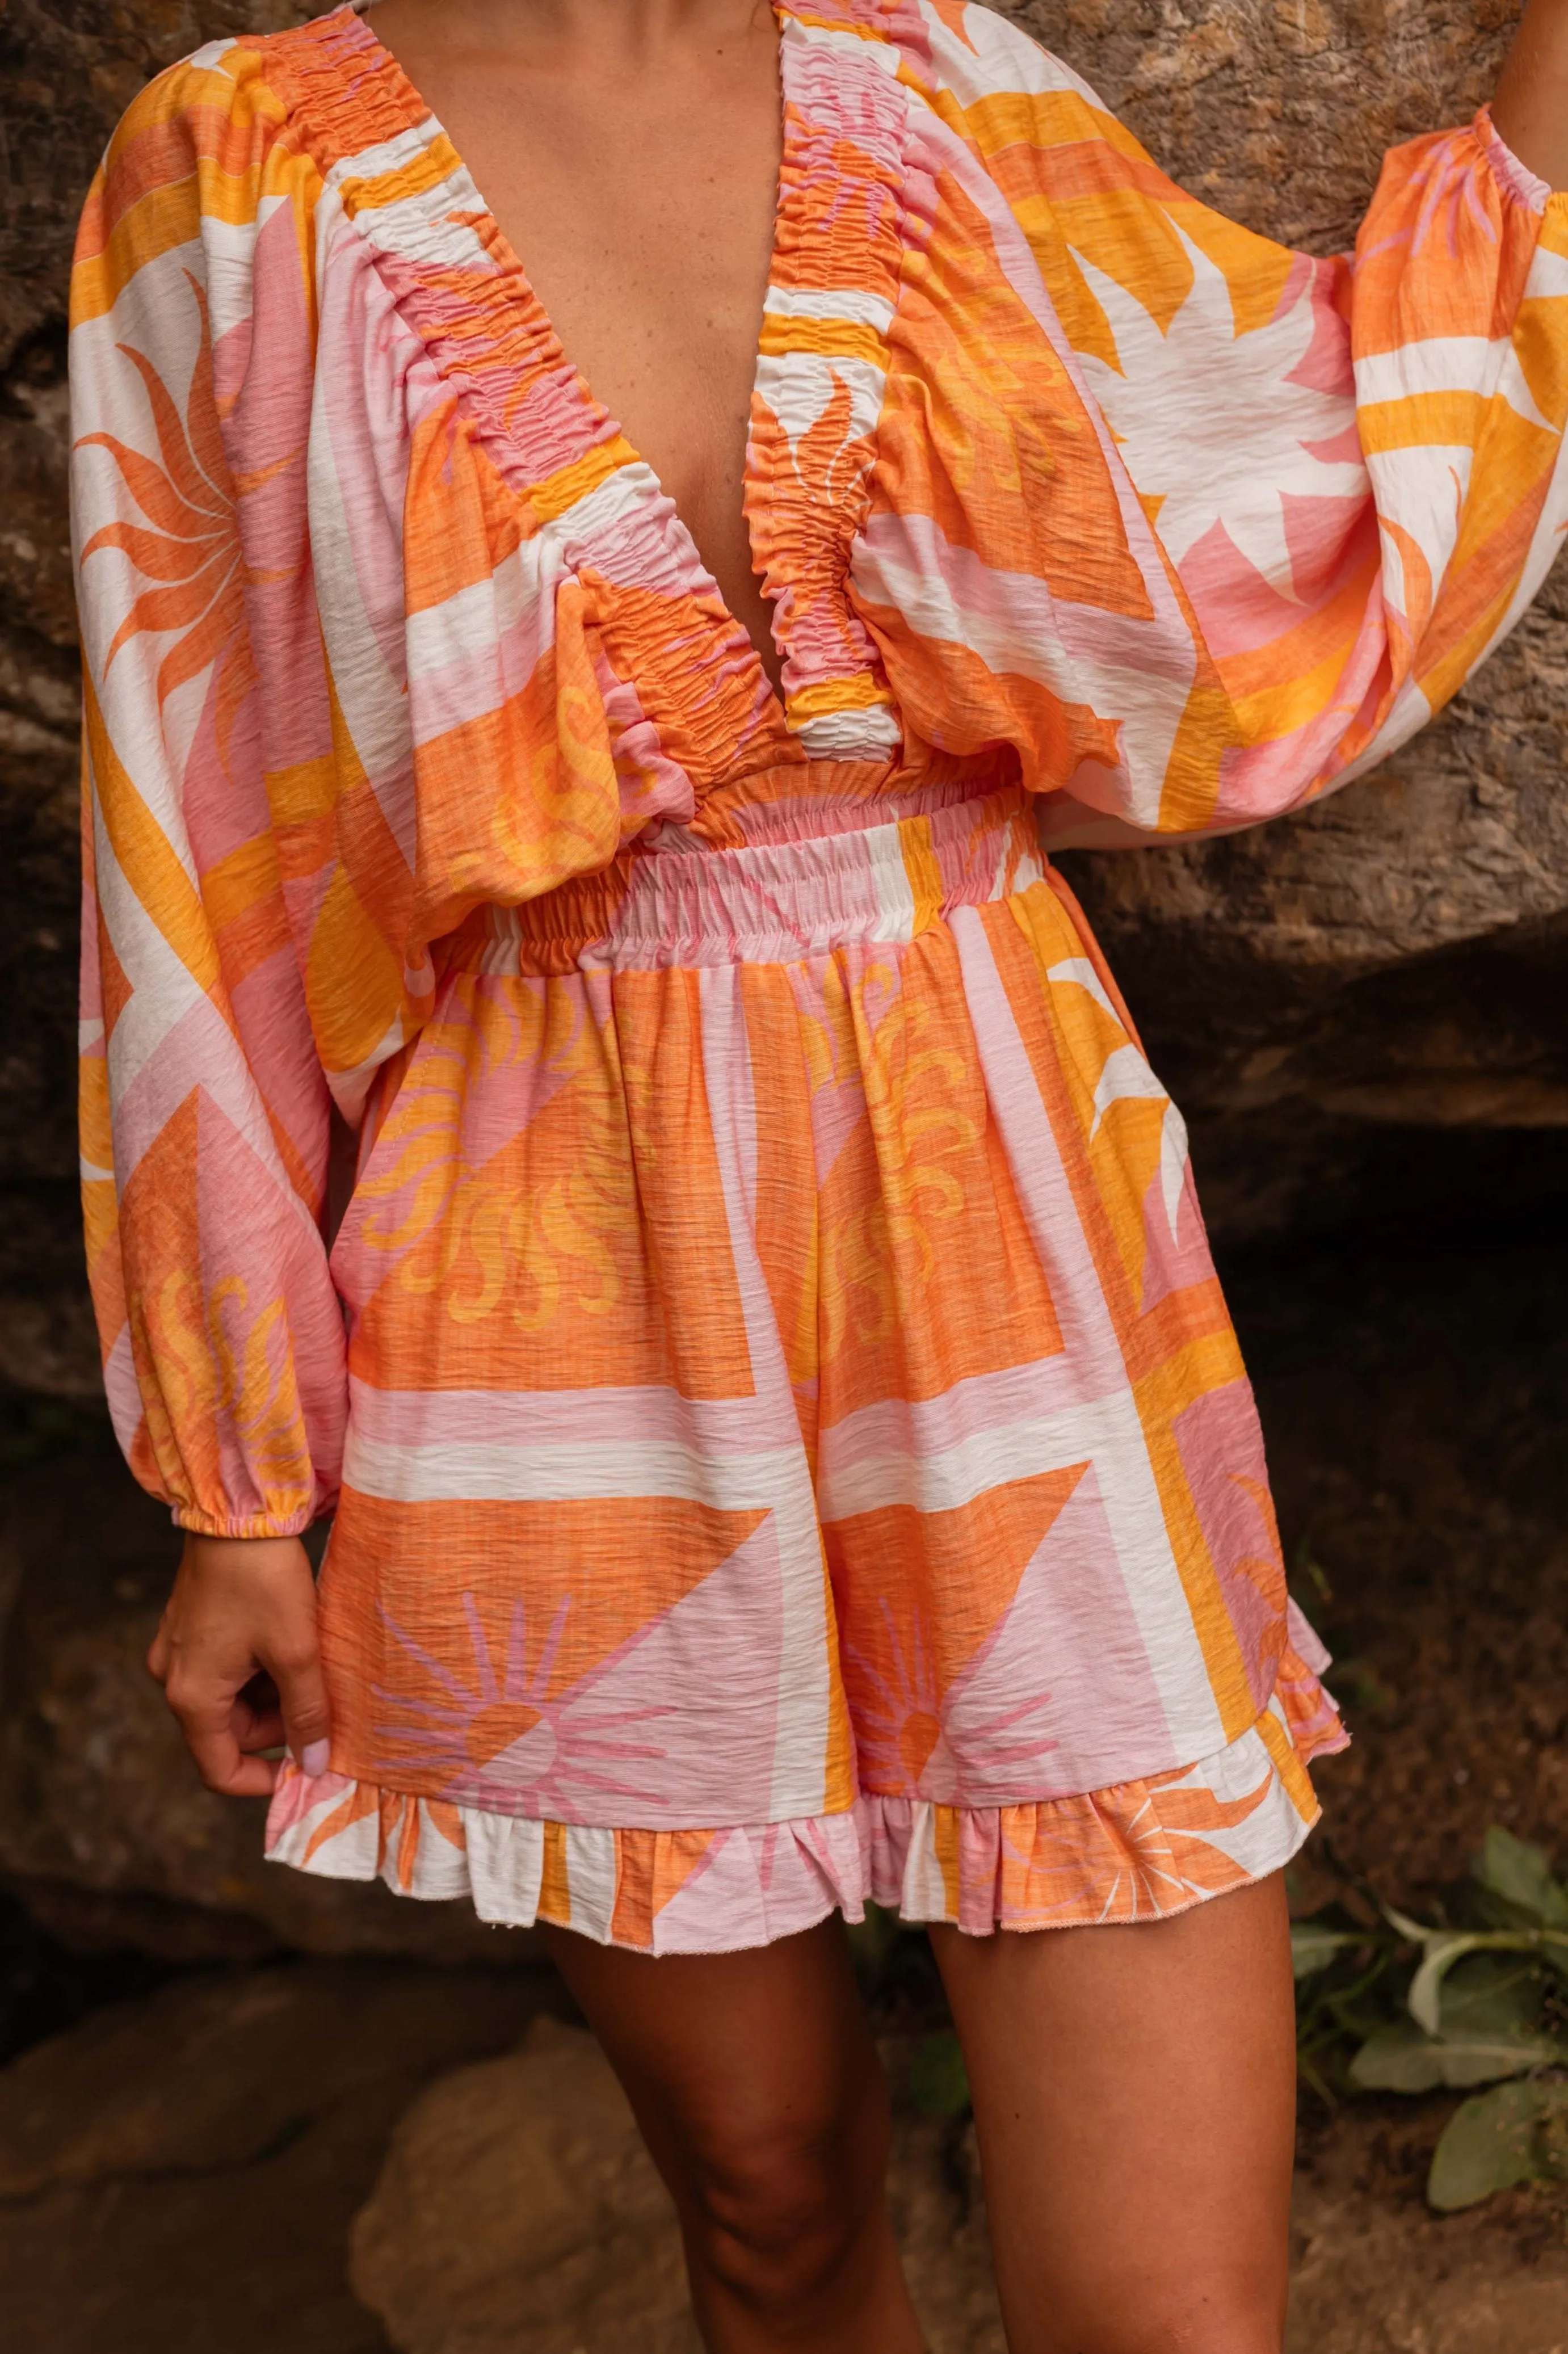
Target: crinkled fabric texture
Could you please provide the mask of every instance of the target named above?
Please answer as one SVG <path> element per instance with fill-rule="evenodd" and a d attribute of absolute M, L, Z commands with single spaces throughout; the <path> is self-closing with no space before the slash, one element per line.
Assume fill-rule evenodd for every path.
<path fill-rule="evenodd" d="M 1304 1760 L 1341 1739 L 1309 1631 L 1289 1612 L 1255 1411 L 1203 1239 L 1180 1121 L 1041 843 L 1089 810 L 1164 834 L 1250 822 L 1298 806 L 1382 757 L 1438 707 L 1526 606 L 1567 518 L 1568 210 L 1478 122 L 1392 154 L 1351 267 L 1252 238 L 1174 188 L 1069 71 L 987 10 L 954 0 L 779 5 L 785 154 L 747 461 L 746 511 L 783 670 L 779 696 L 656 479 L 579 376 L 444 131 L 352 9 L 269 38 L 215 42 L 149 87 L 118 130 L 84 213 L 73 292 L 74 490 L 87 684 L 82 1127 L 89 1253 L 114 1418 L 135 1472 L 192 1530 L 289 1533 L 336 1506 L 321 1603 L 336 1731 L 329 1776 L 283 1778 L 270 1840 L 284 1859 L 662 1951 L 753 1944 L 871 1896 L 977 1930 L 1166 1913 L 1284 1861 L 1313 1818 Z M 327 1202 L 334 1115 L 359 1141 L 336 1240 Z"/>

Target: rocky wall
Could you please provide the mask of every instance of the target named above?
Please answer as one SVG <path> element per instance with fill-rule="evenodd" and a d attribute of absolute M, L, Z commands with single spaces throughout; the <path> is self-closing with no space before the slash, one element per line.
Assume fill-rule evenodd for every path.
<path fill-rule="evenodd" d="M 1448 714 L 1381 773 L 1293 822 L 1196 848 L 1076 857 L 1069 863 L 1162 1068 L 1188 1108 L 1210 1219 L 1222 1241 L 1276 1235 L 1351 1207 L 1380 1172 L 1440 1194 L 1473 1179 L 1476 1195 L 1561 1185 L 1555 1132 L 1568 1123 L 1568 803 L 1561 789 L 1568 703 L 1568 582 L 1560 571 L 1534 612 Z M 211 34 L 277 25 L 306 13 L 276 0 L 0 0 L 5 184 L 0 193 L 0 854 L 8 919 L 0 929 L 0 1381 L 63 1394 L 91 1394 L 98 1379 L 77 1243 L 69 1069 L 74 992 L 76 692 L 65 514 L 64 313 L 69 243 L 82 193 L 111 122 L 148 72 Z M 1506 0 L 1027 0 L 1010 13 L 1087 75 L 1181 182 L 1262 231 L 1323 251 L 1349 242 L 1386 143 L 1469 111 L 1490 87 L 1514 11 Z"/>

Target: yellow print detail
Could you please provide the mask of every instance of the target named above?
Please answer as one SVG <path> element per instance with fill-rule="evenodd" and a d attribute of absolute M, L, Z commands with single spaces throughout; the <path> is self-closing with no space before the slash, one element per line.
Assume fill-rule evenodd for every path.
<path fill-rule="evenodd" d="M 626 1251 L 638 1239 L 637 1201 L 611 1044 L 567 991 L 535 982 L 495 987 L 464 979 L 417 1051 L 357 1190 L 364 1213 L 355 1237 L 364 1248 L 397 1256 L 399 1287 L 414 1296 L 437 1295 L 454 1323 L 472 1324 L 503 1309 L 519 1331 L 537 1331 L 566 1312 L 602 1316 L 620 1303 Z"/>
<path fill-rule="evenodd" d="M 850 989 L 834 974 L 822 1017 L 806 1024 L 806 1052 L 813 1089 L 835 1083 L 838 1070 L 857 1068 L 876 1174 L 874 1193 L 847 1214 L 824 1224 L 821 1259 L 821 1349 L 824 1359 L 834 1357 L 852 1338 L 873 1344 L 895 1335 L 913 1294 L 929 1283 L 937 1261 L 934 1228 L 962 1214 L 966 1190 L 954 1162 L 980 1146 L 983 1126 L 961 1099 L 975 1085 L 962 1051 L 946 1039 L 931 1006 L 905 997 L 893 964 L 870 964 Z"/>

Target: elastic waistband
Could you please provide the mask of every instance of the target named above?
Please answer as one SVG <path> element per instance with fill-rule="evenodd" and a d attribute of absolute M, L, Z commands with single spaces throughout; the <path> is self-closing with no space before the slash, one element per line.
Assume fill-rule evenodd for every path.
<path fill-rule="evenodd" d="M 1011 784 L 982 798 L 862 828 L 789 841 L 715 849 L 685 844 L 630 855 L 518 907 L 486 907 L 451 944 L 445 968 L 505 974 L 794 962 L 857 942 L 907 942 L 956 907 L 1000 900 L 1042 878 L 1047 869 L 1023 789 Z"/>

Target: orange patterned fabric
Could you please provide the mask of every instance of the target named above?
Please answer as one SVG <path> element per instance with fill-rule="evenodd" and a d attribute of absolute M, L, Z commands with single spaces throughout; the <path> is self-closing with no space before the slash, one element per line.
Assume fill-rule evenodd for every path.
<path fill-rule="evenodd" d="M 1568 213 L 1478 122 L 1392 155 L 1353 263 L 1287 253 L 1175 190 L 1069 71 L 988 10 L 952 0 L 782 0 L 783 166 L 747 462 L 746 512 L 783 671 L 779 696 L 656 479 L 580 378 L 443 129 L 352 8 L 274 37 L 216 42 L 150 86 L 117 132 L 83 216 L 72 306 L 77 540 L 88 682 L 82 1118 L 89 1247 L 112 1410 L 134 1470 L 195 1531 L 287 1534 L 335 1510 L 320 1601 L 335 1729 L 328 1774 L 284 1773 L 269 1836 L 277 1857 L 659 1952 L 759 1943 L 870 1897 L 977 1931 L 1162 1914 L 1278 1866 L 1313 1819 L 1304 1761 L 1342 1740 L 1310 1629 L 1288 1606 L 1255 1410 L 1202 1235 L 1181 1127 L 1044 843 L 1093 811 L 1156 836 L 1255 822 L 1345 780 L 1422 724 L 1524 609 L 1567 514 Z M 328 1211 L 333 1125 L 358 1140 L 347 1208 Z"/>

